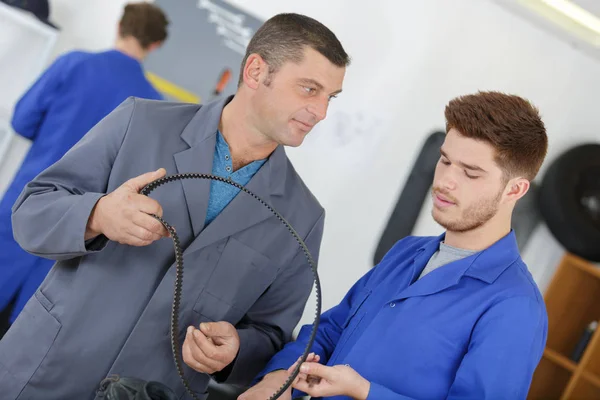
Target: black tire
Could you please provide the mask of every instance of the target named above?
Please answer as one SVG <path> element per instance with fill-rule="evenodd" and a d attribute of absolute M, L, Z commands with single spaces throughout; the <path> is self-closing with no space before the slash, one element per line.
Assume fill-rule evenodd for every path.
<path fill-rule="evenodd" d="M 583 144 L 570 149 L 557 158 L 548 169 L 543 178 L 539 195 L 540 211 L 552 234 L 569 252 L 591 261 L 596 262 L 600 261 L 600 144 Z"/>
<path fill-rule="evenodd" d="M 442 131 L 437 131 L 430 134 L 425 141 L 420 151 L 389 219 L 375 251 L 373 265 L 377 265 L 398 240 L 411 235 L 426 198 L 429 194 L 435 173 L 436 165 L 440 157 L 440 149 L 445 139 L 446 133 Z"/>

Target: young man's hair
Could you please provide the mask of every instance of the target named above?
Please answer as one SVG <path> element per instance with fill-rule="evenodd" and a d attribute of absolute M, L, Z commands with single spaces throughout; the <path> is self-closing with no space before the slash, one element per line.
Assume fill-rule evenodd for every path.
<path fill-rule="evenodd" d="M 147 49 L 151 44 L 165 41 L 167 37 L 167 27 L 169 22 L 164 12 L 158 7 L 152 4 L 145 2 L 129 3 L 124 8 L 123 14 L 119 23 L 119 33 L 121 37 L 134 37 L 140 44 L 143 49 Z"/>
<path fill-rule="evenodd" d="M 350 65 L 350 58 L 333 32 L 321 23 L 312 18 L 302 15 L 291 13 L 277 14 L 265 22 L 256 32 L 248 44 L 242 64 L 238 86 L 243 82 L 243 70 L 249 56 L 255 53 L 261 56 L 269 67 L 269 74 L 275 73 L 287 61 L 298 63 L 302 61 L 305 47 L 310 47 L 326 57 L 330 62 L 339 67 L 344 67 Z"/>
<path fill-rule="evenodd" d="M 537 108 L 528 101 L 518 96 L 493 92 L 480 92 L 455 98 L 449 102 L 445 109 L 446 131 L 454 128 L 463 136 L 488 143 L 495 149 L 495 160 L 504 173 L 506 180 L 519 176 L 532 181 L 537 174 L 547 153 L 548 141 L 545 127 Z"/>

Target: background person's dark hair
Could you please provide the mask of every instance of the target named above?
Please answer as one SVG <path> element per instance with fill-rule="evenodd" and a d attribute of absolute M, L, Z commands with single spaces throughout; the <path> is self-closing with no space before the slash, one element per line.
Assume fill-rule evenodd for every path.
<path fill-rule="evenodd" d="M 124 38 L 130 36 L 135 38 L 140 44 L 143 49 L 147 49 L 151 44 L 164 41 L 167 37 L 167 27 L 169 22 L 163 11 L 158 7 L 152 4 L 144 2 L 138 3 L 130 3 L 125 6 L 123 14 L 119 24 L 119 30 L 120 36 Z"/>
<path fill-rule="evenodd" d="M 243 70 L 249 56 L 255 53 L 261 56 L 269 66 L 269 73 L 274 74 L 286 62 L 291 61 L 297 63 L 302 62 L 304 49 L 307 46 L 317 51 L 328 59 L 333 64 L 340 67 L 344 67 L 350 65 L 350 58 L 333 32 L 321 23 L 312 18 L 303 15 L 291 13 L 277 14 L 268 20 L 258 29 L 249 43 L 242 63 L 238 86 L 243 82 Z"/>
<path fill-rule="evenodd" d="M 455 127 L 463 136 L 489 143 L 496 151 L 496 162 L 503 171 L 507 180 L 517 176 L 521 176 L 531 181 L 535 178 L 546 156 L 548 145 L 548 140 L 545 127 L 537 108 L 528 101 L 518 96 L 491 91 L 462 96 L 451 100 L 445 109 L 446 125 L 446 132 Z"/>

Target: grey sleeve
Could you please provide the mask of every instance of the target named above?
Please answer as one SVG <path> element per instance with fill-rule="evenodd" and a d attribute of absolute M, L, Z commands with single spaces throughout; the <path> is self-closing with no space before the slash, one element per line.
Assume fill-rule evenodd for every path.
<path fill-rule="evenodd" d="M 42 257 L 57 260 L 69 259 L 102 249 L 108 240 L 102 235 L 87 243 L 83 239 L 90 214 L 98 200 L 105 195 L 113 164 L 129 127 L 135 106 L 135 98 L 128 98 L 95 126 L 57 162 L 45 170 L 27 185 L 13 206 L 12 215 L 13 235 L 21 247 L 32 254 Z"/>
<path fill-rule="evenodd" d="M 299 250 L 289 267 L 285 268 L 268 289 L 252 307 L 241 322 L 237 326 L 240 339 L 240 347 L 237 358 L 226 370 L 224 374 L 216 374 L 216 381 L 246 386 L 251 383 L 252 379 L 265 367 L 267 363 L 276 352 L 282 349 L 284 344 L 291 340 L 292 333 L 301 318 L 313 284 L 313 277 L 312 272 L 303 252 Z M 314 261 L 318 263 L 319 254 L 323 231 L 325 213 L 323 212 L 307 236 L 304 240 Z"/>

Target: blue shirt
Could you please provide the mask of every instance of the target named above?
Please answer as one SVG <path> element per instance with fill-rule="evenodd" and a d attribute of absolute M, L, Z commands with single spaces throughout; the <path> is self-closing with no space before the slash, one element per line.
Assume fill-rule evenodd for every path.
<path fill-rule="evenodd" d="M 13 238 L 11 220 L 11 208 L 26 184 L 41 172 L 58 160 L 90 130 L 99 121 L 130 96 L 152 99 L 163 99 L 147 80 L 140 62 L 116 50 L 94 53 L 76 51 L 67 53 L 57 58 L 32 85 L 16 104 L 12 118 L 12 126 L 16 133 L 32 141 L 31 146 L 21 166 L 0 202 L 0 279 L 0 309 L 4 308 L 12 298 L 16 296 L 16 304 L 11 317 L 12 322 L 47 274 L 54 261 L 34 256 L 22 250 Z"/>
<path fill-rule="evenodd" d="M 543 298 L 519 254 L 515 237 L 512 232 L 487 249 L 441 267 L 417 280 L 428 260 L 435 253 L 444 237 L 408 237 L 400 241 L 389 251 L 381 262 L 358 281 L 339 304 L 323 314 L 312 351 L 320 355 L 322 363 L 329 365 L 348 364 L 371 383 L 368 399 L 380 400 L 437 399 L 526 399 L 533 373 L 542 355 L 547 335 L 547 316 Z M 308 341 L 311 326 L 303 326 L 296 341 L 289 343 L 275 355 L 258 378 L 273 370 L 289 368 L 301 354 Z"/>
<path fill-rule="evenodd" d="M 246 185 L 265 162 L 267 160 L 258 160 L 253 162 L 234 172 L 229 147 L 222 135 L 218 130 L 216 141 L 215 152 L 213 160 L 212 174 L 221 177 L 227 178 L 243 186 Z M 207 225 L 215 219 L 218 215 L 233 199 L 240 191 L 237 187 L 221 182 L 212 180 L 211 183 L 209 199 L 205 225 Z"/>

